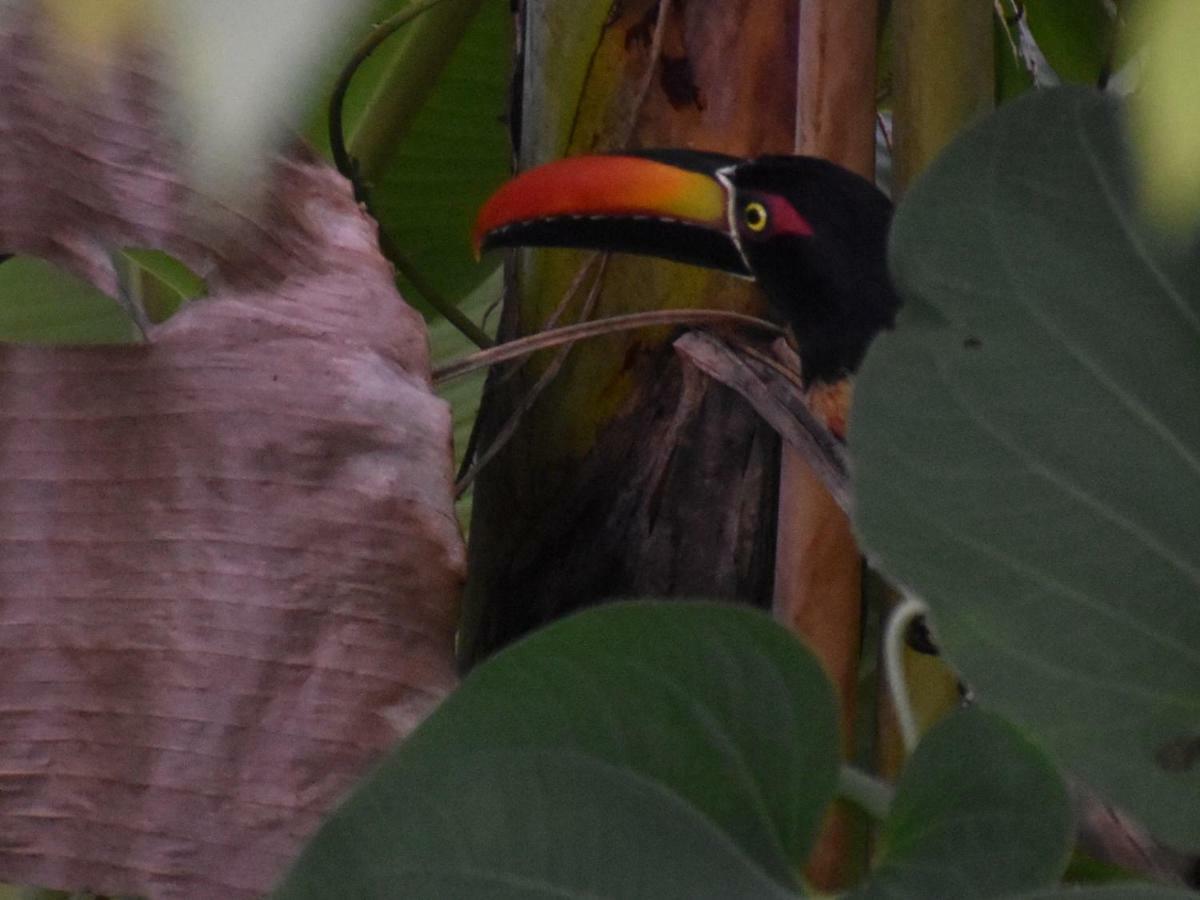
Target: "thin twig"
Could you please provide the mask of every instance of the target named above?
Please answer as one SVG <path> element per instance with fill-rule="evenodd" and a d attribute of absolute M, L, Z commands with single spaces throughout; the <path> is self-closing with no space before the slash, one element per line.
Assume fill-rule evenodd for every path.
<path fill-rule="evenodd" d="M 882 112 L 877 112 L 876 116 L 878 131 L 882 134 L 885 147 L 889 156 L 893 154 L 892 134 L 888 131 L 886 119 Z"/>
<path fill-rule="evenodd" d="M 539 333 L 554 329 L 562 318 L 579 292 L 587 276 L 598 263 L 607 266 L 608 254 L 591 253 L 573 276 L 557 306 L 543 322 L 538 330 Z M 594 308 L 594 304 L 590 302 L 591 296 L 589 291 L 589 298 L 580 314 L 579 321 L 585 321 L 590 318 L 590 311 Z M 511 369 L 500 377 L 498 383 L 505 383 L 520 370 L 521 365 L 514 365 Z"/>
<path fill-rule="evenodd" d="M 1002 0 L 995 0 L 994 5 L 994 10 L 1010 46 L 1010 49 L 1014 57 L 1018 62 L 1023 64 L 1021 53 L 1017 41 L 1013 36 L 1009 18 L 1005 12 L 1002 5 Z M 1019 22 L 1019 16 L 1014 9 L 1014 17 L 1011 24 L 1015 24 Z"/>
<path fill-rule="evenodd" d="M 456 499 L 461 497 L 486 463 L 493 459 L 515 432 L 516 426 L 560 369 L 570 345 L 566 345 L 551 363 L 547 370 L 521 399 L 517 406 L 496 434 L 492 444 L 481 453 L 477 452 L 480 432 L 478 421 L 473 425 L 455 480 L 455 493 Z M 602 260 L 602 268 L 607 262 L 607 255 L 592 254 L 577 272 L 559 304 L 543 324 L 543 331 L 555 326 L 576 295 L 585 277 L 597 260 Z M 589 319 L 595 305 L 594 301 L 600 283 L 599 277 L 581 314 L 581 319 Z M 514 364 L 507 372 L 495 378 L 490 390 L 505 383 L 520 370 L 521 364 Z M 484 461 L 477 464 L 476 459 Z"/>
<path fill-rule="evenodd" d="M 641 83 L 621 140 L 616 142 L 619 147 L 627 148 L 633 136 L 639 114 L 648 96 L 661 55 L 665 34 L 666 23 L 670 12 L 670 0 L 659 0 L 656 22 L 652 38 L 647 69 Z"/>
<path fill-rule="evenodd" d="M 418 16 L 443 1 L 429 0 L 424 3 L 406 8 L 380 23 L 354 52 L 341 71 L 331 94 L 329 106 L 329 135 L 331 154 L 338 171 L 351 182 L 355 197 L 377 221 L 380 249 L 395 268 L 425 299 L 433 308 L 476 345 L 482 347 L 494 346 L 494 341 L 433 286 L 394 242 L 384 228 L 371 199 L 370 192 L 361 177 L 357 163 L 348 150 L 344 127 L 344 107 L 349 88 L 358 69 L 385 41 Z"/>
<path fill-rule="evenodd" d="M 574 344 L 570 343 L 564 345 L 531 388 L 526 392 L 501 429 L 497 432 L 487 450 L 480 454 L 469 470 L 461 474 L 455 485 L 455 498 L 459 498 L 464 494 L 480 471 L 504 448 L 515 434 L 521 421 L 549 385 L 557 376 L 567 359 Z M 594 311 L 600 292 L 608 259 L 608 254 L 601 256 L 596 275 L 581 312 L 581 319 L 587 321 Z M 574 292 L 574 287 L 550 319 L 556 321 Z M 590 262 L 580 269 L 580 275 L 589 270 Z"/>
<path fill-rule="evenodd" d="M 689 310 L 656 310 L 610 317 L 549 330 L 503 343 L 475 353 L 433 370 L 433 379 L 436 384 L 441 384 L 481 368 L 524 357 L 541 350 L 577 341 L 643 328 L 679 325 L 739 325 L 759 329 L 766 333 L 783 334 L 778 324 L 751 316 L 726 310 L 693 309 Z"/>
<path fill-rule="evenodd" d="M 760 352 L 741 336 L 718 336 L 691 331 L 676 340 L 674 346 L 691 364 L 714 380 L 739 394 L 782 439 L 799 452 L 841 508 L 849 514 L 852 503 L 845 449 L 811 409 L 797 374 L 785 365 Z"/>
<path fill-rule="evenodd" d="M 572 343 L 594 335 L 609 334 L 626 329 L 600 325 L 604 330 L 563 338 L 564 350 L 551 363 L 516 405 L 486 450 L 472 464 L 478 422 L 470 440 L 456 484 L 456 496 L 460 496 L 480 472 L 515 434 L 517 426 L 562 368 Z M 589 270 L 595 264 L 596 256 L 589 257 L 576 273 L 558 305 L 546 320 L 539 334 L 521 338 L 501 345 L 510 348 L 527 341 L 537 342 L 552 334 L 562 335 L 571 328 L 586 330 L 588 325 L 599 324 L 586 322 L 599 300 L 600 288 L 608 260 L 608 253 L 600 261 L 600 270 L 581 315 L 581 322 L 564 329 L 553 329 L 578 291 Z M 616 144 L 628 149 L 637 125 L 637 118 L 654 83 L 654 74 L 662 54 L 662 42 L 665 38 L 667 19 L 671 11 L 671 0 L 659 0 L 658 17 L 655 21 L 647 67 L 622 135 Z M 456 377 L 457 371 L 444 375 L 434 371 L 434 379 Z M 545 347 L 539 345 L 519 355 L 527 355 Z M 603 321 L 609 323 L 630 317 L 615 317 Z M 501 379 L 510 377 L 517 372 L 515 368 Z M 630 324 L 627 328 L 643 328 L 644 325 Z"/>
<path fill-rule="evenodd" d="M 378 233 L 381 250 L 395 268 L 426 300 L 432 307 L 478 347 L 487 348 L 495 345 L 495 341 L 428 282 L 393 241 L 380 224 Z M 375 218 L 371 205 L 367 203 L 367 210 Z"/>

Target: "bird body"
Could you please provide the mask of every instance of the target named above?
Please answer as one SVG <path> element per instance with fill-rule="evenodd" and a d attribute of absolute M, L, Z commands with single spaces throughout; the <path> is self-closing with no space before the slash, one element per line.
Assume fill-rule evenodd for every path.
<path fill-rule="evenodd" d="M 802 378 L 810 388 L 841 383 L 858 368 L 874 335 L 892 326 L 900 302 L 886 273 L 886 243 L 892 208 L 886 196 L 867 180 L 826 160 L 800 156 L 767 156 L 749 159 L 691 150 L 653 150 L 627 154 L 575 157 L 535 168 L 506 183 L 480 211 L 474 235 L 476 250 L 500 246 L 560 246 L 646 254 L 711 268 L 753 279 L 763 291 L 773 315 L 791 328 L 799 352 Z"/>

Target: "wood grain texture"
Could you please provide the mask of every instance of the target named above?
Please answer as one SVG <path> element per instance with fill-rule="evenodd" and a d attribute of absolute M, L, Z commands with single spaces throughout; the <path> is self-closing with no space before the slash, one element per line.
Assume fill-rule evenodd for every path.
<path fill-rule="evenodd" d="M 130 245 L 166 248 L 206 275 L 211 293 L 156 330 L 148 344 L 81 348 L 0 347 L 0 860 L 0 880 L 153 897 L 255 897 L 269 890 L 328 811 L 366 769 L 453 687 L 453 637 L 465 556 L 452 507 L 449 409 L 431 393 L 424 323 L 395 293 L 392 273 L 344 180 L 300 151 L 277 160 L 270 189 L 253 218 L 208 204 L 180 175 L 179 150 L 161 127 L 156 58 L 139 47 L 86 85 L 61 80 L 41 22 L 30 12 L 0 20 L 0 250 L 39 254 L 113 290 L 109 248 Z"/>

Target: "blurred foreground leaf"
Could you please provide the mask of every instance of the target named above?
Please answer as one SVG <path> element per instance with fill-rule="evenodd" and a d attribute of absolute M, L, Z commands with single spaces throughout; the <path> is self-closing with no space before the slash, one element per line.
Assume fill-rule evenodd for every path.
<path fill-rule="evenodd" d="M 861 373 L 851 434 L 858 493 L 857 524 L 870 552 L 888 574 L 929 601 L 948 657 L 985 704 L 1029 727 L 1062 763 L 1178 848 L 1200 847 L 1200 316 L 1200 261 L 1194 248 L 1160 243 L 1138 223 L 1116 101 L 1090 90 L 1057 88 L 1012 103 L 958 140 L 915 187 L 898 211 L 891 248 L 894 277 L 907 305 L 897 330 L 878 341 Z"/>

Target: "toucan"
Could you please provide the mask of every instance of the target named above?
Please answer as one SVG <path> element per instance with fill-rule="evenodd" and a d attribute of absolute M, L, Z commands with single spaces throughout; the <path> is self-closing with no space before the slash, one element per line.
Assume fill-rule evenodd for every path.
<path fill-rule="evenodd" d="M 764 293 L 771 313 L 792 331 L 801 363 L 801 377 L 807 388 L 842 383 L 857 370 L 874 336 L 892 326 L 900 302 L 886 271 L 886 243 L 893 205 L 871 182 L 826 160 L 803 156 L 764 156 L 748 159 L 694 150 L 664 149 L 567 158 L 533 168 L 505 183 L 481 208 L 472 236 L 476 253 L 500 246 L 554 246 L 645 254 L 723 271 L 755 281 Z"/>

